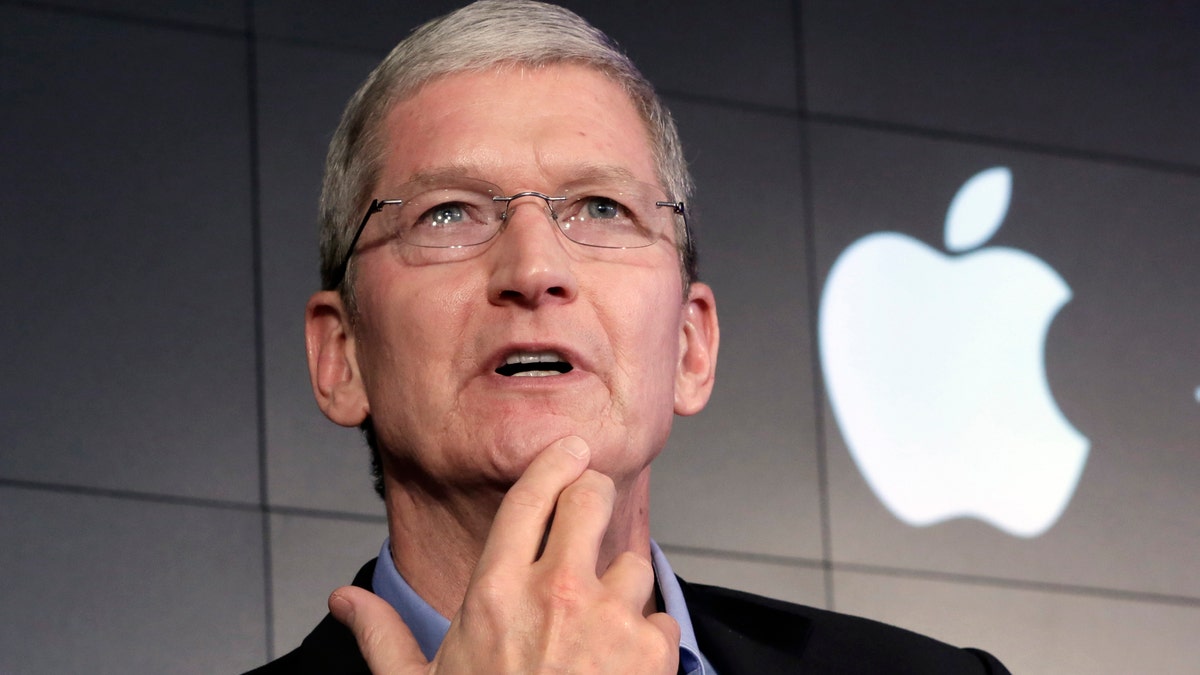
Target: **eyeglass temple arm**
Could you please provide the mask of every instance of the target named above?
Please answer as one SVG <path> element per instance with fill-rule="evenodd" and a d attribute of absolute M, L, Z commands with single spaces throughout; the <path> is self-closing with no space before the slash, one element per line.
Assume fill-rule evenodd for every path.
<path fill-rule="evenodd" d="M 692 234 L 688 217 L 684 201 L 656 201 L 655 205 L 659 207 L 671 207 L 675 213 L 682 216 L 684 221 L 684 236 L 687 244 L 690 245 L 692 238 Z"/>
<path fill-rule="evenodd" d="M 656 201 L 655 205 L 659 207 L 669 207 L 673 209 L 675 213 L 686 216 L 685 205 L 682 201 L 674 202 L 676 201 Z"/>
<path fill-rule="evenodd" d="M 360 224 L 357 228 L 348 248 L 341 262 L 335 272 L 334 277 L 333 288 L 340 286 L 346 274 L 350 260 L 367 223 L 372 215 L 382 210 L 384 204 L 381 200 L 373 199 Z"/>

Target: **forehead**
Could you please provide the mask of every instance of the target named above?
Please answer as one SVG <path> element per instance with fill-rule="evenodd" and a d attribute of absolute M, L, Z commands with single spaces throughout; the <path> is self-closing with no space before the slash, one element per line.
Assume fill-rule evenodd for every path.
<path fill-rule="evenodd" d="M 540 67 L 507 66 L 478 72 L 455 73 L 437 78 L 391 108 L 383 124 L 384 159 L 380 177 L 381 186 L 396 186 L 421 175 L 450 171 L 464 173 L 512 188 L 549 188 L 598 169 L 626 174 L 643 182 L 658 183 L 647 125 L 623 88 L 598 70 L 573 64 L 559 64 Z"/>

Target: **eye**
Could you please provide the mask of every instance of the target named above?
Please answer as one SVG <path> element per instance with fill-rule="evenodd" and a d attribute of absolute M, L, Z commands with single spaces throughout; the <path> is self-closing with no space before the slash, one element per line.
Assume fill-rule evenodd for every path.
<path fill-rule="evenodd" d="M 412 213 L 418 214 L 404 221 L 401 238 L 409 244 L 430 247 L 449 247 L 473 245 L 487 240 L 495 232 L 490 230 L 486 215 L 478 206 L 479 201 L 466 194 L 466 199 L 449 199 L 429 200 L 434 206 L 423 210 L 419 200 L 411 201 Z"/>
<path fill-rule="evenodd" d="M 599 219 L 615 219 L 622 216 L 623 207 L 614 200 L 603 197 L 591 197 L 586 200 L 586 214 L 588 218 Z"/>
<path fill-rule="evenodd" d="M 435 228 L 451 226 L 462 222 L 467 219 L 466 206 L 460 203 L 445 203 L 432 208 L 420 217 L 415 225 L 419 227 L 423 226 Z"/>

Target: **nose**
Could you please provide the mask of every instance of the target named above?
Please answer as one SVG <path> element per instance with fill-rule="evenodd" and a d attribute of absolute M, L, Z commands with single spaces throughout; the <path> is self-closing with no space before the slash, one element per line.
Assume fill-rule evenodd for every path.
<path fill-rule="evenodd" d="M 550 302 L 569 302 L 576 296 L 578 289 L 573 258 L 569 249 L 570 245 L 553 220 L 548 203 L 537 194 L 520 196 L 509 202 L 505 225 L 489 251 L 493 266 L 488 288 L 489 300 L 495 304 L 514 304 L 526 307 L 533 307 Z"/>

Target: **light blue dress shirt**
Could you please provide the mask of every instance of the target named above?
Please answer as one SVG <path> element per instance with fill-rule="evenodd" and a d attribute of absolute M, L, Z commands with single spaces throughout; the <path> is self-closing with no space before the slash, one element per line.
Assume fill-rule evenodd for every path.
<path fill-rule="evenodd" d="M 411 630 L 426 658 L 432 660 L 449 629 L 450 621 L 438 613 L 411 588 L 396 569 L 390 551 L 390 540 L 385 539 L 375 569 L 372 583 L 374 592 L 392 605 Z M 656 542 L 651 541 L 652 561 L 660 593 L 667 613 L 678 623 L 681 632 L 680 645 L 680 672 L 689 675 L 716 675 L 716 671 L 699 650 L 690 618 L 680 586 L 665 556 Z"/>

